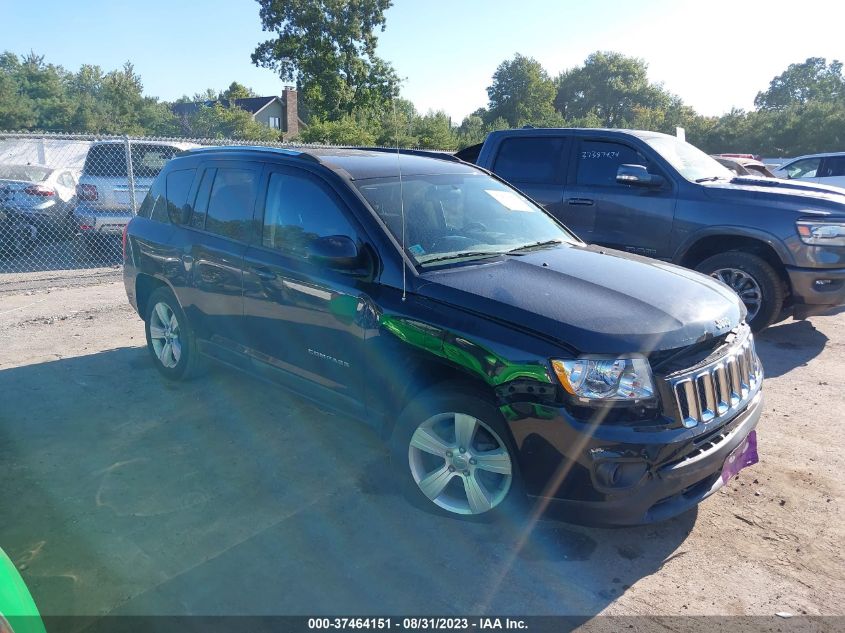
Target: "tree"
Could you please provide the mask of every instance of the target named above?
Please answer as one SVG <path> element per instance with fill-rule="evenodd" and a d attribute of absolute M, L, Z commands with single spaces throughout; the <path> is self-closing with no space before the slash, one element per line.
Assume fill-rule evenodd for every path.
<path fill-rule="evenodd" d="M 374 120 L 371 125 L 375 130 L 376 137 L 375 141 L 377 145 L 384 146 L 415 147 L 419 144 L 414 127 L 415 122 L 419 116 L 413 104 L 408 100 L 396 97 L 391 104 L 375 114 Z"/>
<path fill-rule="evenodd" d="M 555 94 L 554 84 L 540 64 L 534 59 L 517 53 L 513 59 L 502 62 L 494 72 L 492 84 L 487 88 L 489 102 L 487 121 L 503 118 L 513 127 L 529 124 L 543 124 L 544 119 L 553 118 L 554 110 L 552 102 Z"/>
<path fill-rule="evenodd" d="M 275 70 L 283 81 L 296 81 L 306 109 L 310 115 L 323 120 L 338 120 L 359 111 L 379 110 L 398 93 L 398 79 L 392 67 L 376 55 L 377 36 L 374 29 L 385 29 L 384 13 L 391 5 L 391 0 L 259 0 L 262 29 L 276 34 L 275 38 L 259 44 L 251 57 L 254 64 Z"/>
<path fill-rule="evenodd" d="M 231 101 L 238 99 L 250 98 L 258 96 L 253 90 L 235 81 L 233 81 L 226 90 L 220 93 L 220 99 Z"/>
<path fill-rule="evenodd" d="M 209 106 L 201 106 L 197 111 L 186 117 L 187 133 L 192 136 L 200 138 L 229 138 L 241 140 L 272 141 L 279 141 L 279 133 L 267 126 L 255 121 L 250 113 L 238 107 L 223 107 L 219 102 Z"/>
<path fill-rule="evenodd" d="M 11 130 L 21 130 L 29 128 L 35 125 L 36 119 L 34 112 L 34 105 L 29 97 L 24 94 L 19 81 L 20 63 L 16 55 L 6 51 L 0 57 L 0 129 Z"/>
<path fill-rule="evenodd" d="M 785 71 L 771 80 L 768 90 L 758 93 L 755 99 L 755 106 L 763 110 L 779 110 L 795 105 L 805 105 L 811 101 L 826 102 L 845 102 L 845 76 L 843 76 L 843 64 L 835 59 L 828 65 L 825 58 L 812 57 L 801 63 L 791 64 Z"/>
<path fill-rule="evenodd" d="M 335 120 L 322 120 L 318 118 L 313 118 L 306 128 L 300 133 L 299 140 L 308 143 L 323 143 L 339 145 L 370 146 L 375 144 L 375 135 L 360 118 L 352 115 L 345 115 Z"/>
<path fill-rule="evenodd" d="M 457 138 L 452 128 L 449 116 L 444 111 L 430 111 L 425 115 L 416 119 L 413 127 L 419 147 L 446 150 L 453 150 L 457 148 Z"/>
<path fill-rule="evenodd" d="M 619 53 L 598 51 L 588 56 L 583 66 L 573 68 L 563 72 L 558 78 L 558 90 L 554 102 L 555 107 L 567 121 L 588 117 L 593 114 L 604 127 L 631 127 L 638 110 L 649 109 L 665 110 L 671 103 L 673 97 L 660 86 L 649 82 L 647 76 L 647 64 L 641 59 L 626 56 Z"/>
<path fill-rule="evenodd" d="M 33 107 L 35 119 L 35 127 L 42 130 L 59 131 L 66 129 L 72 114 L 73 105 L 67 98 L 65 90 L 66 71 L 59 66 L 45 63 L 44 58 L 32 52 L 22 58 L 18 68 L 18 83 L 21 94 L 29 98 Z"/>

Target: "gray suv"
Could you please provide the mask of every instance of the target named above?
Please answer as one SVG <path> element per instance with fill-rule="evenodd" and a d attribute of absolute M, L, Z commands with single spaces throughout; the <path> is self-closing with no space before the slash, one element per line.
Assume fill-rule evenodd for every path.
<path fill-rule="evenodd" d="M 75 217 L 79 233 L 87 250 L 97 252 L 110 242 L 117 243 L 125 227 L 133 216 L 132 191 L 130 184 L 126 142 L 122 140 L 108 140 L 93 143 L 89 149 L 77 189 L 77 202 Z M 146 141 L 142 142 L 130 142 L 130 150 L 136 208 L 144 198 L 153 180 L 167 161 L 179 152 L 197 146 L 191 143 Z"/>
<path fill-rule="evenodd" d="M 790 314 L 799 318 L 828 312 L 845 303 L 845 190 L 818 184 L 753 176 L 739 177 L 693 146 L 674 137 L 650 131 L 596 129 L 521 129 L 491 132 L 481 147 L 470 147 L 457 155 L 495 173 L 538 202 L 586 242 L 688 267 L 716 278 L 735 290 L 746 306 L 749 324 L 757 331 Z"/>

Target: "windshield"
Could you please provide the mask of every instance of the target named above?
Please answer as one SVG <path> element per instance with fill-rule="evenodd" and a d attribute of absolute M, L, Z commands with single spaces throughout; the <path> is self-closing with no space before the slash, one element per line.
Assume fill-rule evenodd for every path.
<path fill-rule="evenodd" d="M 536 205 L 511 188 L 484 174 L 450 174 L 403 177 L 400 196 L 400 182 L 396 177 L 361 180 L 354 183 L 398 241 L 402 242 L 402 200 L 404 204 L 406 250 L 416 263 L 424 265 L 451 259 L 491 256 L 533 246 L 576 241 L 576 239 Z"/>
<path fill-rule="evenodd" d="M 5 165 L 0 167 L 0 179 L 9 180 L 14 180 L 30 182 L 42 182 L 47 179 L 52 170 L 40 166 L 20 165 Z"/>
<path fill-rule="evenodd" d="M 721 165 L 713 158 L 689 143 L 670 136 L 655 136 L 642 139 L 654 149 L 678 171 L 686 179 L 694 182 L 711 179 L 730 179 L 735 176 L 731 171 Z"/>

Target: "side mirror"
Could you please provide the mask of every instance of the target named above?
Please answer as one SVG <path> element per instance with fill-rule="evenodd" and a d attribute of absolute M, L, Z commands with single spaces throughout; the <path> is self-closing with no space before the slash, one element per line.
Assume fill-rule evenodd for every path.
<path fill-rule="evenodd" d="M 645 166 L 633 164 L 624 164 L 619 166 L 617 171 L 616 182 L 621 184 L 650 187 L 659 187 L 663 185 L 664 181 L 663 177 L 655 174 L 650 174 Z"/>
<path fill-rule="evenodd" d="M 340 270 L 351 270 L 361 267 L 361 258 L 355 242 L 349 237 L 344 235 L 331 235 L 317 238 L 310 243 L 307 250 L 309 260 L 329 268 Z"/>

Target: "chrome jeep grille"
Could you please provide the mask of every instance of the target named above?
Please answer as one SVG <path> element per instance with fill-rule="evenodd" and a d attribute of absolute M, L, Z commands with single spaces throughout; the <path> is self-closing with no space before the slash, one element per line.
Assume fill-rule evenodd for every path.
<path fill-rule="evenodd" d="M 675 399 L 679 420 L 684 427 L 690 428 L 700 424 L 706 424 L 729 417 L 747 404 L 761 387 L 763 376 L 762 366 L 756 354 L 753 337 L 748 328 L 743 327 L 721 355 L 703 365 L 671 374 L 667 378 Z"/>

